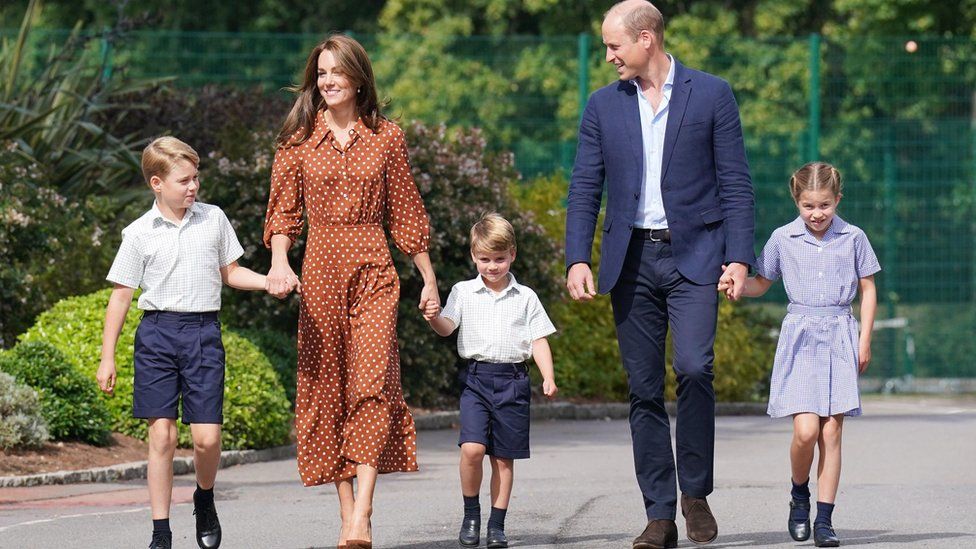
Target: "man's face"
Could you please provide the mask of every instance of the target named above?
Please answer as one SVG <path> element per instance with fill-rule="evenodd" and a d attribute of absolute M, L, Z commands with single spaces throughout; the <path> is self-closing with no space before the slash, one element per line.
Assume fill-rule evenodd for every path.
<path fill-rule="evenodd" d="M 602 40 L 606 48 L 606 61 L 615 65 L 619 79 L 625 81 L 634 80 L 647 67 L 651 57 L 650 48 L 652 39 L 649 31 L 641 31 L 636 40 L 632 39 L 624 27 L 621 18 L 617 16 L 611 16 L 606 19 L 602 26 Z"/>

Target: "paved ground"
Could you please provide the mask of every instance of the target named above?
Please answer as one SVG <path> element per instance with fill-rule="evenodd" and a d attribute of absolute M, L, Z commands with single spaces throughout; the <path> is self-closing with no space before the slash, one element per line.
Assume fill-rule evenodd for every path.
<path fill-rule="evenodd" d="M 834 521 L 845 547 L 976 547 L 976 523 L 971 516 L 976 492 L 976 400 L 906 400 L 868 400 L 865 415 L 846 424 L 844 473 Z M 517 464 L 515 493 L 507 525 L 513 547 L 628 548 L 645 521 L 633 473 L 628 424 L 624 421 L 546 421 L 533 424 L 533 458 Z M 790 436 L 790 423 L 759 417 L 722 417 L 717 424 L 716 492 L 709 499 L 720 523 L 720 537 L 710 548 L 812 546 L 812 542 L 794 544 L 785 532 L 788 479 L 787 446 Z M 117 548 L 146 547 L 149 519 L 143 482 L 120 484 L 77 485 L 0 490 L 0 548 L 80 547 Z M 337 505 L 332 488 L 301 488 L 292 460 L 239 466 L 221 471 L 218 481 L 218 507 L 224 527 L 226 548 L 284 548 L 335 547 Z M 420 436 L 422 473 L 381 477 L 374 516 L 374 537 L 378 547 L 421 548 L 454 548 L 460 500 L 456 468 L 455 431 L 423 431 Z M 190 499 L 192 477 L 179 477 L 172 520 L 177 548 L 194 548 Z M 693 547 L 682 535 L 680 547 Z"/>

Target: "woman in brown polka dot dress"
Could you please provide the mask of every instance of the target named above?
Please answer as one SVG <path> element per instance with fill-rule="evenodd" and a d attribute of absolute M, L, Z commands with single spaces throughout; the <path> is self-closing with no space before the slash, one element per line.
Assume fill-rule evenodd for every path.
<path fill-rule="evenodd" d="M 399 284 L 383 227 L 387 227 L 397 248 L 412 257 L 425 282 L 419 307 L 434 310 L 439 303 L 435 277 L 428 255 L 429 225 L 423 203 L 412 177 L 402 130 L 381 114 L 370 61 L 360 43 L 345 36 L 334 34 L 311 51 L 296 102 L 278 137 L 264 237 L 274 256 L 268 278 L 269 291 L 281 298 L 294 288 L 301 292 L 296 423 L 299 473 L 304 486 L 336 483 L 342 522 L 338 543 L 349 548 L 372 546 L 369 522 L 377 473 L 417 471 L 415 424 L 402 395 L 396 334 L 396 318 Z M 301 284 L 288 264 L 287 251 L 302 230 L 305 215 L 309 226 Z M 359 479 L 355 494 L 352 478 Z"/>

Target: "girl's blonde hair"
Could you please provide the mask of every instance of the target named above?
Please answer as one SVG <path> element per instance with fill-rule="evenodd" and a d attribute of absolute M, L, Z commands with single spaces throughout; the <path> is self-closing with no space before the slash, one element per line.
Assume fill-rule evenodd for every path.
<path fill-rule="evenodd" d="M 165 178 L 179 160 L 186 160 L 192 163 L 195 167 L 199 167 L 200 158 L 197 152 L 190 146 L 184 142 L 172 136 L 165 136 L 155 139 L 147 145 L 143 151 L 141 160 L 142 170 L 147 185 L 153 177 Z"/>
<path fill-rule="evenodd" d="M 831 164 L 824 162 L 810 162 L 795 171 L 790 180 L 790 191 L 795 202 L 799 201 L 801 194 L 805 191 L 815 191 L 828 190 L 838 197 L 842 195 L 842 180 L 840 172 Z"/>
<path fill-rule="evenodd" d="M 494 212 L 489 212 L 482 215 L 478 222 L 472 226 L 470 236 L 470 248 L 472 253 L 484 252 L 505 252 L 514 250 L 516 246 L 515 232 L 510 222 L 500 215 Z"/>
<path fill-rule="evenodd" d="M 382 106 L 378 98 L 372 66 L 366 51 L 357 40 L 341 34 L 332 34 L 312 49 L 307 59 L 302 84 L 286 89 L 297 94 L 297 98 L 278 135 L 276 141 L 278 148 L 301 144 L 310 137 L 319 111 L 327 108 L 317 85 L 319 56 L 324 51 L 329 51 L 334 55 L 337 66 L 348 78 L 350 82 L 356 89 L 356 111 L 358 116 L 362 117 L 364 125 L 374 132 L 379 132 L 381 121 L 387 118 L 381 112 Z"/>

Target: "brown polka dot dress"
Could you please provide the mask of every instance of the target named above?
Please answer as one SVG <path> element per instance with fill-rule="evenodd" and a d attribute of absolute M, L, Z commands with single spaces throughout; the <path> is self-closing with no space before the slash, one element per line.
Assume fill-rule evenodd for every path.
<path fill-rule="evenodd" d="M 299 472 L 304 486 L 318 485 L 356 476 L 355 466 L 360 463 L 376 467 L 381 473 L 417 471 L 415 424 L 402 395 L 396 334 L 396 319 L 399 283 L 382 225 L 387 227 L 396 246 L 407 255 L 428 251 L 429 223 L 422 201 L 411 174 L 403 131 L 393 123 L 383 120 L 375 133 L 358 119 L 344 148 L 337 142 L 321 111 L 309 139 L 299 145 L 279 149 L 275 155 L 264 236 L 266 246 L 274 234 L 285 234 L 294 240 L 302 231 L 303 215 L 307 215 L 309 229 L 302 269 L 302 291 L 299 322 L 296 421 Z"/>

